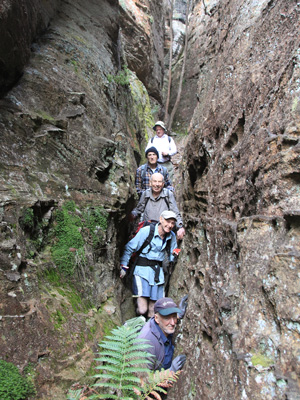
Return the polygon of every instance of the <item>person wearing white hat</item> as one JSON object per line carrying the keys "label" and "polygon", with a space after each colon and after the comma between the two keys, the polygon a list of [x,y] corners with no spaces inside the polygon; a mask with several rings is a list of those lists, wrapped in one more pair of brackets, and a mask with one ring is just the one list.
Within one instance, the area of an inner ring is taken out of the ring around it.
{"label": "person wearing white hat", "polygon": [[173,165],[171,161],[171,157],[177,153],[177,148],[175,143],[173,139],[167,134],[165,124],[161,121],[157,121],[153,127],[153,129],[156,133],[156,135],[148,141],[145,151],[149,148],[153,146],[158,150],[159,156],[157,162],[167,168],[170,176],[170,180],[172,181],[174,172],[173,171]]}

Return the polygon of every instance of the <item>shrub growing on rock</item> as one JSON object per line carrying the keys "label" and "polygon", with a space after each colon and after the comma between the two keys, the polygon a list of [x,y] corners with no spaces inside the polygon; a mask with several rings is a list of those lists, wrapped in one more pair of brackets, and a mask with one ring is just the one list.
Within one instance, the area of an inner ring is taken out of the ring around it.
{"label": "shrub growing on rock", "polygon": [[30,380],[26,378],[21,375],[18,369],[14,364],[7,362],[3,360],[0,360],[0,400],[26,400],[30,395],[35,393],[35,389],[33,384]]}

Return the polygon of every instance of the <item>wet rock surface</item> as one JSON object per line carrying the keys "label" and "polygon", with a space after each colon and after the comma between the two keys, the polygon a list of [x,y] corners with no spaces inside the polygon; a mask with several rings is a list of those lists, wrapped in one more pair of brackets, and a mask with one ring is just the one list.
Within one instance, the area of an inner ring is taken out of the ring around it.
{"label": "wet rock surface", "polygon": [[[48,5],[28,1],[25,8],[11,15],[13,4],[5,3],[9,8],[0,16],[7,27],[20,12],[25,12],[29,19],[11,27],[11,33],[16,46],[10,65],[4,66],[12,71],[9,84],[16,84],[0,99],[0,130],[1,134],[0,169],[0,287],[1,333],[0,352],[2,357],[18,366],[22,372],[30,363],[33,370],[38,399],[65,399],[67,391],[73,383],[89,380],[93,372],[92,368],[100,339],[125,318],[135,314],[130,292],[122,284],[118,276],[119,251],[127,238],[126,214],[132,209],[135,196],[132,177],[140,159],[140,150],[153,123],[147,91],[135,72],[122,68],[125,55],[118,47],[120,11],[118,1],[53,2],[52,19],[39,20],[38,14],[48,14]],[[1,78],[6,79],[5,71],[0,70]],[[8,90],[1,80],[3,93]],[[149,40],[153,43],[152,33],[148,32]],[[26,31],[26,37],[22,37],[22,30]],[[5,47],[2,54],[8,54]]]}
{"label": "wet rock surface", "polygon": [[[300,240],[299,217],[299,109],[298,105],[299,55],[299,39],[294,33],[299,27],[299,5],[295,2],[254,2],[228,1],[224,2],[206,2],[206,11],[201,2],[196,5],[191,20],[192,29],[187,76],[197,76],[192,95],[198,98],[190,128],[190,135],[183,158],[183,209],[188,233],[183,245],[180,262],[171,282],[171,295],[178,297],[189,291],[189,304],[186,316],[179,329],[177,352],[187,352],[188,358],[179,386],[167,397],[174,399],[300,399],[299,374],[299,260]],[[190,93],[184,91],[181,111],[182,115]]]}

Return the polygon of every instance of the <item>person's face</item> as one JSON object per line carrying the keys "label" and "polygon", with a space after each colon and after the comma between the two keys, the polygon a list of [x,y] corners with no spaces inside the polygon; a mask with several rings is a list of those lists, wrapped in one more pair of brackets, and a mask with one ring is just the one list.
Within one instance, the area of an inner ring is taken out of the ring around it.
{"label": "person's face", "polygon": [[172,218],[168,219],[164,219],[163,217],[160,217],[160,224],[162,229],[164,233],[170,233],[168,232],[172,231],[176,224],[176,220]]}
{"label": "person's face", "polygon": [[148,152],[147,156],[148,162],[150,165],[154,165],[157,164],[157,159],[158,159],[157,155],[153,152]]}
{"label": "person's face", "polygon": [[159,173],[157,177],[154,173],[150,181],[150,185],[152,189],[153,194],[158,194],[161,192],[164,185],[163,175],[162,177]]}
{"label": "person's face", "polygon": [[167,338],[168,334],[169,335],[174,333],[175,331],[176,326],[177,322],[177,313],[171,314],[167,316],[163,316],[158,313],[156,313],[155,316],[155,320]]}
{"label": "person's face", "polygon": [[160,126],[156,126],[155,131],[156,129],[156,134],[158,137],[162,137],[163,136],[165,132],[163,128]]}

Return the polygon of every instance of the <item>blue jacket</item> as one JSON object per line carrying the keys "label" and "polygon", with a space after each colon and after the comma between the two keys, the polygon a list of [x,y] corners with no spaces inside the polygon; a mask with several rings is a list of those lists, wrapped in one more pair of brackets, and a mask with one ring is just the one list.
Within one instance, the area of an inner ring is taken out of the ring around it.
{"label": "blue jacket", "polygon": [[[140,255],[147,258],[151,260],[163,261],[165,256],[165,250],[167,243],[167,241],[171,240],[170,253],[170,261],[174,261],[173,251],[177,246],[176,236],[172,231],[166,235],[165,241],[162,240],[158,233],[158,224],[156,224],[153,238],[150,244],[144,248]],[[140,229],[140,230],[132,240],[128,242],[125,247],[123,255],[121,259],[121,264],[128,266],[130,258],[132,254],[140,249],[148,236],[150,230],[150,226],[147,226]],[[137,264],[134,271],[134,275],[137,275],[147,280],[151,286],[155,284],[154,279],[155,274],[153,270],[149,267],[140,266]],[[156,284],[160,285],[164,283],[164,274],[162,268],[160,271],[159,280]]]}
{"label": "blue jacket", "polygon": [[[147,339],[149,343],[149,347],[146,351],[154,355],[154,357],[150,359],[148,365],[149,369],[154,370],[159,370],[163,368],[163,364],[165,355],[164,344],[161,338],[160,333],[153,316],[144,326],[137,338]],[[174,353],[174,347],[173,350]]]}

